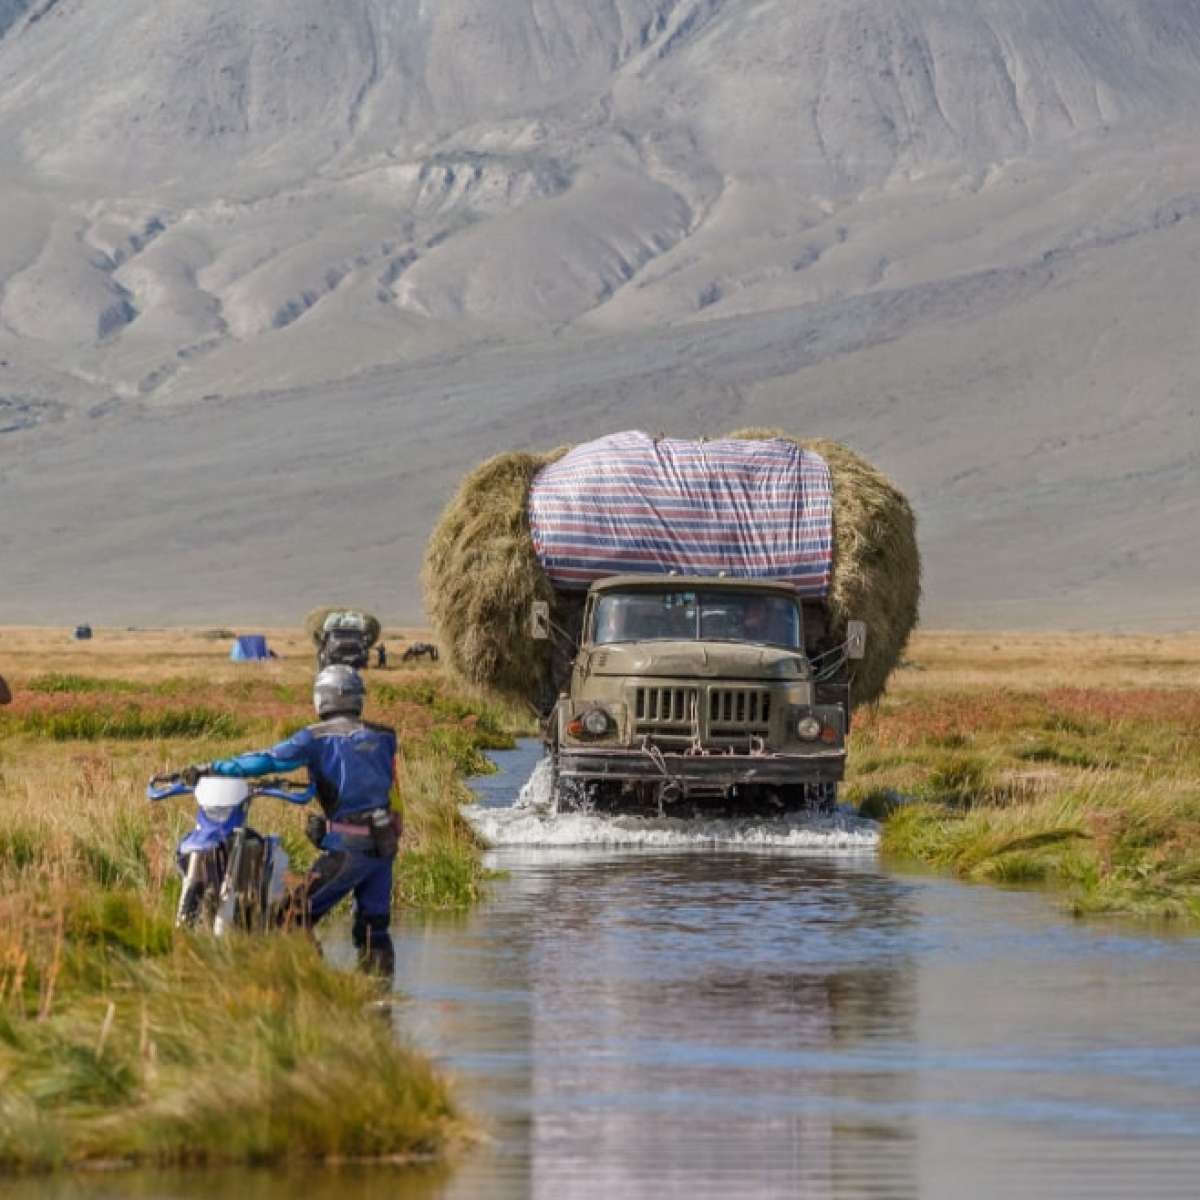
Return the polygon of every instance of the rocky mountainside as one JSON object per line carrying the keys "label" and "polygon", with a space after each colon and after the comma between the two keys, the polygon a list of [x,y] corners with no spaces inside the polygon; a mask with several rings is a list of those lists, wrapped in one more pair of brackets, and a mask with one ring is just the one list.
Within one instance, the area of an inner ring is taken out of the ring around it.
{"label": "rocky mountainside", "polygon": [[[929,563],[927,619],[936,623],[1200,625],[1195,605],[1200,294],[1200,4],[1195,0],[538,0],[158,0],[0,0],[0,619],[144,620],[221,616],[284,620],[327,594],[329,574],[352,581],[385,613],[412,615],[418,603],[413,573],[430,520],[464,465],[491,451],[637,425],[685,433],[767,421],[848,440],[889,468],[917,497]],[[313,579],[313,538],[325,565]]]}

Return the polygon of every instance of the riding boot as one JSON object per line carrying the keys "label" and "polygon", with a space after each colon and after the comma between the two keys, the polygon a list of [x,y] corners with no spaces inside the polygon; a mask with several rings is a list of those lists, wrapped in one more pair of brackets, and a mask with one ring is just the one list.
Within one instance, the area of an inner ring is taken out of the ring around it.
{"label": "riding boot", "polygon": [[388,980],[395,975],[395,952],[389,929],[390,918],[386,915],[378,916],[367,916],[355,915],[351,936],[358,953],[360,968],[366,973]]}

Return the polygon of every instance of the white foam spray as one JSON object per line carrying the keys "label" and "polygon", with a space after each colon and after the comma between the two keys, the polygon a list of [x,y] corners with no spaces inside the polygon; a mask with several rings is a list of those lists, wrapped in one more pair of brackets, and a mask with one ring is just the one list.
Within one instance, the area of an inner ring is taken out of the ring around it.
{"label": "white foam spray", "polygon": [[879,844],[879,825],[844,809],[829,815],[793,814],[771,819],[759,817],[727,818],[648,817],[579,811],[557,811],[548,758],[539,761],[511,807],[496,808],[466,807],[465,814],[479,833],[492,847],[568,847],[572,846],[694,848],[743,848],[775,847],[822,851],[873,851]]}

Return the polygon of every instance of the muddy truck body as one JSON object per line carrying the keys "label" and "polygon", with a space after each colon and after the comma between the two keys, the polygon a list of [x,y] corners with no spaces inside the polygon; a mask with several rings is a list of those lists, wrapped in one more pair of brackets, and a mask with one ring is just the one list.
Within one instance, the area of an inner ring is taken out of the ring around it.
{"label": "muddy truck body", "polygon": [[[568,682],[543,725],[561,805],[666,813],[676,810],[780,811],[803,808],[832,809],[844,773],[850,717],[849,686],[851,659],[861,653],[866,633],[860,623],[851,622],[846,641],[831,645],[824,602],[802,598],[790,583],[713,577],[636,575],[614,576],[592,584],[582,608]],[[538,635],[548,616],[535,608],[531,617]],[[547,638],[564,632],[544,629]]]}

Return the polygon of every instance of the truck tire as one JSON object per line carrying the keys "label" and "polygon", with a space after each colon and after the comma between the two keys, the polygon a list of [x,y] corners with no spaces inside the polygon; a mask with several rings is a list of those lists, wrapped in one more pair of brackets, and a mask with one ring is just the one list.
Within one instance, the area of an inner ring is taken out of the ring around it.
{"label": "truck tire", "polygon": [[830,815],[835,812],[837,805],[838,786],[836,782],[809,784],[810,806],[821,815]]}

